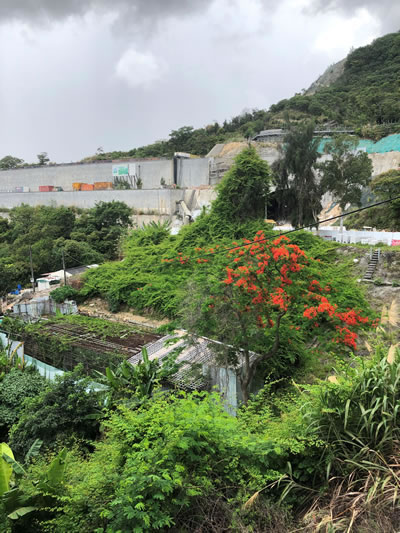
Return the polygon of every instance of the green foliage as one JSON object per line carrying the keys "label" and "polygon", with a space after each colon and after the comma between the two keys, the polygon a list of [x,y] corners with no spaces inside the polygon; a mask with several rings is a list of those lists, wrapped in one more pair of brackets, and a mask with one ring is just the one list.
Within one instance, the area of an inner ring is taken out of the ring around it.
{"label": "green foliage", "polygon": [[15,263],[11,257],[7,257],[5,258],[0,258],[0,297],[2,297],[15,288],[21,280],[27,277],[27,271],[25,265],[19,262]]}
{"label": "green foliage", "polygon": [[76,438],[85,446],[91,446],[91,441],[98,435],[99,427],[98,421],[88,416],[98,412],[98,400],[96,394],[93,390],[93,383],[87,378],[82,378],[81,370],[78,366],[74,373],[66,373],[61,376],[57,376],[55,382],[49,384],[36,396],[26,401],[20,413],[19,421],[13,427],[10,433],[10,444],[17,457],[23,457],[36,439],[42,440],[46,448],[56,447],[58,443],[71,443]]}
{"label": "green foliage", "polygon": [[27,533],[32,533],[42,530],[41,526],[56,513],[54,507],[56,500],[56,495],[60,494],[64,477],[66,463],[67,449],[61,450],[57,456],[34,477],[28,471],[30,461],[38,455],[42,444],[40,440],[36,440],[31,447],[25,457],[25,461],[23,465],[14,460],[12,454],[3,457],[13,471],[14,477],[14,487],[3,494],[2,503],[11,531],[23,531]]}
{"label": "green foliage", "polygon": [[306,416],[319,434],[330,446],[331,456],[336,472],[341,471],[349,466],[348,461],[355,462],[360,454],[364,459],[370,454],[380,453],[387,455],[391,453],[400,436],[399,413],[400,387],[399,377],[400,363],[399,354],[393,363],[388,362],[387,357],[382,357],[381,349],[371,361],[348,370],[348,375],[337,384],[328,384],[323,388],[319,388],[317,393],[308,403],[305,408],[308,412]]}
{"label": "green foliage", "polygon": [[42,152],[38,154],[37,155],[38,161],[38,165],[46,165],[50,160],[47,152]]}
{"label": "green foliage", "polygon": [[[388,359],[380,347],[371,360],[353,359],[338,372],[336,382],[322,381],[309,385],[298,385],[287,380],[272,380],[233,417],[224,410],[221,400],[215,393],[157,393],[134,409],[122,404],[103,422],[107,433],[85,455],[74,446],[55,457],[38,456],[39,443],[34,441],[23,463],[1,456],[8,469],[6,491],[0,507],[0,515],[17,531],[150,531],[166,529],[181,531],[291,531],[295,526],[287,521],[287,512],[273,503],[278,497],[287,498],[294,513],[303,514],[307,500],[312,506],[311,530],[321,529],[324,524],[333,524],[337,531],[362,530],[362,521],[381,511],[388,514],[399,501],[398,461],[400,386],[400,353]],[[52,422],[52,428],[61,426],[63,444],[71,445],[66,435],[76,433],[77,420],[87,424],[94,419],[70,400],[75,394],[69,386],[56,403],[65,407]],[[26,410],[31,418],[37,410],[31,430],[44,419],[49,426],[47,390],[36,402],[27,402]],[[114,372],[112,379],[123,377]],[[73,415],[66,416],[72,405]],[[22,419],[15,427],[20,431]],[[306,526],[300,521],[296,527]]]}
{"label": "green foliage", "polygon": [[82,467],[80,461],[67,473],[67,483],[70,488],[64,507],[65,516],[59,519],[60,527],[83,531],[91,531],[98,527],[114,531],[148,531],[172,527],[182,531],[192,531],[197,527],[207,527],[208,520],[219,519],[229,528],[240,504],[255,488],[277,478],[278,452],[271,443],[249,434],[239,426],[238,421],[224,411],[217,396],[204,393],[166,397],[159,395],[147,406],[134,411],[122,407],[107,423],[108,433],[105,442],[100,444],[88,463]]}
{"label": "green foliage", "polygon": [[[356,329],[364,324],[372,325],[368,317],[360,316],[360,303],[351,311],[347,301],[343,307],[338,306],[338,291],[331,284],[321,285],[321,263],[307,256],[300,247],[289,242],[288,238],[283,236],[267,241],[262,231],[258,231],[252,241],[244,240],[244,246],[235,248],[220,258],[220,270],[205,286],[203,279],[192,276],[181,311],[183,326],[194,334],[201,334],[221,342],[214,349],[218,352],[221,366],[229,364],[236,369],[241,387],[243,401],[247,402],[250,389],[255,377],[262,378],[264,369],[278,378],[293,371],[294,365],[304,362],[307,346],[316,338],[332,349],[332,340],[335,351],[345,353],[347,348],[341,351],[336,341],[355,349]],[[349,335],[343,339],[338,333],[343,331]]]}
{"label": "green foliage", "polygon": [[10,341],[6,346],[2,346],[0,341],[0,382],[4,376],[13,369],[17,369],[24,370],[25,366],[25,361],[19,357],[18,352],[22,345],[22,342],[15,347]]}
{"label": "green foliage", "polygon": [[23,164],[24,163],[23,159],[18,158],[10,155],[7,155],[0,160],[0,169],[5,170],[7,170],[15,168]]}
{"label": "green foliage", "polygon": [[[395,231],[400,230],[400,198],[385,205],[376,207],[370,210],[370,219],[369,224],[379,228]],[[370,185],[372,193],[376,196],[378,200],[388,200],[400,195],[400,172],[397,170],[390,170],[374,177]],[[364,213],[349,218],[349,223],[355,228],[366,224],[366,218]],[[345,224],[349,225],[347,219]]]}
{"label": "green foliage", "polygon": [[176,362],[176,356],[172,355],[164,358],[160,366],[158,359],[150,360],[148,354],[147,350],[144,346],[142,349],[142,358],[137,364],[133,365],[127,361],[123,361],[115,370],[107,367],[104,375],[99,373],[95,374],[95,379],[101,384],[106,385],[106,389],[100,393],[104,396],[104,405],[109,408],[114,407],[119,403],[127,403],[131,408],[140,404],[152,397],[154,389],[177,372],[179,366]]}
{"label": "green foliage", "polygon": [[54,289],[51,293],[51,299],[58,303],[62,303],[66,300],[75,300],[75,301],[79,300],[79,291],[68,285],[67,285]]}
{"label": "green foliage", "polygon": [[329,191],[338,202],[343,212],[347,204],[359,206],[361,205],[362,188],[367,186],[370,181],[372,170],[372,163],[366,152],[355,153],[357,142],[357,138],[346,136],[339,136],[334,138],[326,144],[324,150],[327,154],[331,155],[332,159],[319,164],[318,167],[322,174],[321,186],[323,191]]}
{"label": "green foliage", "polygon": [[[100,202],[93,208],[83,213],[76,221],[74,232],[71,237],[77,236],[79,240],[84,240],[107,259],[112,259],[116,258],[118,250],[118,243],[125,229],[129,227],[131,222],[130,218],[132,213],[131,209],[123,202],[115,201],[109,202]],[[82,239],[83,235],[86,238]]]}
{"label": "green foliage", "polygon": [[14,458],[11,448],[5,443],[3,441],[0,445],[0,497],[2,497],[4,493],[8,491],[10,487],[9,485],[12,473],[12,468],[6,460],[4,456]]}
{"label": "green foliage", "polygon": [[114,179],[114,189],[119,190],[128,190],[133,188],[132,184],[129,180],[122,176],[115,176]]}
{"label": "green foliage", "polygon": [[314,122],[308,122],[295,127],[288,123],[289,131],[285,138],[281,158],[274,165],[276,188],[275,196],[280,210],[278,218],[288,217],[292,224],[297,228],[315,222],[321,210],[321,204],[322,190],[317,181],[315,169],[318,156],[318,138],[314,138]]}
{"label": "green foliage", "polygon": [[400,231],[400,217],[398,213],[398,209],[395,210],[387,205],[381,205],[383,206],[373,207],[360,213],[359,213],[345,217],[345,224],[347,229],[357,229],[362,230],[365,226],[378,228],[378,230],[395,231]]}
{"label": "green foliage", "polygon": [[121,202],[101,202],[91,209],[83,211],[78,218],[76,209],[65,207],[32,206],[24,205],[11,209],[9,220],[0,218],[0,296],[15,288],[18,283],[27,283],[30,277],[29,252],[31,246],[34,273],[36,277],[45,272],[60,270],[62,266],[62,253],[64,252],[67,267],[73,267],[85,264],[101,263],[106,259],[115,259],[118,254],[119,241],[123,233],[130,225],[131,209]]}
{"label": "green foliage", "polygon": [[[166,227],[145,226],[135,230],[125,239],[124,246],[125,259],[121,262],[106,263],[98,268],[88,271],[84,276],[84,286],[81,291],[82,296],[89,297],[99,295],[106,299],[113,311],[118,311],[121,305],[126,305],[138,311],[172,317],[176,316],[183,293],[186,281],[200,268],[194,256],[194,247],[199,246],[230,246],[232,238],[240,238],[257,228],[264,227],[269,232],[268,226],[262,221],[251,221],[235,226],[214,215],[212,210],[210,214],[203,214],[192,225],[183,227],[178,236],[171,236]],[[187,264],[176,261],[169,263],[162,260],[180,257],[179,253],[193,257],[193,261]],[[213,260],[205,269],[203,265],[202,272],[211,274],[217,266]]]}
{"label": "green foliage", "polygon": [[54,323],[67,324],[78,326],[82,329],[83,332],[92,334],[103,339],[110,337],[122,337],[140,331],[137,327],[104,319],[91,317],[77,314],[79,315],[68,315],[53,318]]}
{"label": "green foliage", "polygon": [[2,323],[2,329],[7,332],[10,336],[17,335],[24,341],[26,351],[33,357],[62,370],[73,370],[77,364],[82,364],[84,372],[88,374],[95,370],[103,371],[107,365],[118,365],[125,356],[115,351],[105,353],[92,346],[82,346],[80,342],[76,342],[76,335],[73,330],[69,334],[68,329],[65,334],[52,335],[51,325],[59,322],[79,326],[78,330],[80,334],[87,333],[88,337],[97,335],[105,337],[125,333],[133,329],[99,319],[85,319],[88,317],[71,316],[55,317],[51,320],[44,320],[33,323],[26,323],[17,319],[6,317]]}
{"label": "green foliage", "polygon": [[265,206],[267,201],[271,178],[268,164],[260,158],[254,147],[250,146],[240,153],[235,159],[235,163],[231,168],[224,176],[221,182],[218,186],[218,196],[213,205],[213,214],[221,219],[225,219],[227,223],[232,221],[239,222],[253,218],[258,219],[263,218],[265,211]]}
{"label": "green foliage", "polygon": [[[386,515],[394,519],[392,511],[399,503],[398,453],[399,431],[399,396],[400,392],[399,381],[400,355],[399,350],[393,360],[382,356],[385,351],[378,349],[372,360],[363,365],[360,361],[335,383],[323,383],[308,390],[308,399],[303,405],[303,424],[307,425],[314,434],[319,435],[324,442],[324,452],[316,464],[324,467],[329,484],[324,496],[325,508],[321,506],[321,497],[309,486],[301,486],[292,479],[287,488],[313,500],[311,507],[318,520],[313,524],[317,530],[324,524],[339,531],[362,531],[362,521],[365,517],[373,522]],[[316,513],[317,508],[322,508]]]}
{"label": "green foliage", "polygon": [[371,190],[375,193],[379,200],[386,200],[395,197],[399,195],[400,187],[400,171],[394,169],[380,174],[373,179],[371,183]]}
{"label": "green foliage", "polygon": [[[267,238],[277,234],[263,220],[251,218],[240,222],[225,218],[213,204],[209,212],[204,212],[190,225],[182,227],[178,235],[170,235],[166,225],[157,224],[149,225],[133,230],[124,241],[123,248],[125,257],[123,261],[106,263],[96,269],[90,270],[84,275],[84,285],[81,291],[82,297],[100,296],[106,300],[113,311],[117,311],[124,305],[141,312],[176,318],[183,300],[187,297],[188,291],[187,283],[195,283],[205,294],[209,294],[224,268],[225,253],[214,253],[232,247],[232,242],[238,242],[243,238],[255,235],[257,231],[263,230]],[[352,266],[337,255],[335,244],[327,243],[307,232],[294,233],[292,242],[304,248],[311,257],[321,258],[321,262],[311,266],[313,275],[324,284],[331,283],[337,291],[335,295],[344,307],[362,307],[365,302],[358,285],[354,283],[348,274]],[[208,262],[198,262],[198,258],[203,256]]]}
{"label": "green foliage", "polygon": [[341,124],[349,124],[354,126],[373,125],[378,125],[377,132],[385,131],[379,126],[385,123],[400,122],[400,108],[397,100],[400,65],[399,57],[400,39],[399,33],[392,33],[375,40],[371,44],[352,51],[347,58],[343,75],[338,80],[328,87],[321,88],[313,95],[297,95],[287,100],[283,100],[274,105],[270,109],[274,114],[289,112],[303,117],[312,115],[319,122],[333,120]]}
{"label": "green foliage", "polygon": [[23,409],[24,399],[36,397],[43,389],[46,385],[46,380],[35,370],[29,367],[23,371],[17,369],[13,369],[3,377],[0,383],[0,440],[7,441],[8,432],[13,424],[17,422]]}

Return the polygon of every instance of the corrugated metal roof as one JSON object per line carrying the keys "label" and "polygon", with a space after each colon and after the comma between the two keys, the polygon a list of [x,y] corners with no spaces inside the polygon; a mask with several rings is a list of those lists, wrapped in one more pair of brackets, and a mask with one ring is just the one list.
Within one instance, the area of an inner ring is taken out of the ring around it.
{"label": "corrugated metal roof", "polygon": [[[217,361],[215,348],[218,346],[228,346],[208,338],[197,336],[189,336],[184,330],[179,330],[173,335],[167,335],[156,341],[148,344],[145,347],[151,360],[157,359],[161,361],[166,357],[171,355],[174,350],[181,350],[176,359],[177,363],[183,363],[178,371],[170,380],[180,387],[193,390],[203,389],[207,387],[209,383],[207,373],[207,367],[216,366],[220,367],[225,366]],[[129,358],[130,364],[138,364],[142,359],[141,351]],[[257,355],[252,352],[250,357],[253,358]],[[231,368],[233,366],[225,365]]]}

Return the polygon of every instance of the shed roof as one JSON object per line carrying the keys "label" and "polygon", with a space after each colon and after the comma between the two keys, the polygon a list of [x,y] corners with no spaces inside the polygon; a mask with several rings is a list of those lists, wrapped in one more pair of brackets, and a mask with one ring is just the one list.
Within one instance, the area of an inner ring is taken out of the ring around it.
{"label": "shed roof", "polygon": [[[150,360],[158,359],[160,361],[171,355],[174,350],[179,349],[180,351],[175,362],[183,364],[176,374],[172,376],[171,381],[180,387],[193,390],[203,389],[208,386],[208,377],[205,367],[217,366],[219,367],[224,366],[217,362],[215,347],[225,345],[222,343],[205,337],[188,335],[185,330],[180,330],[171,335],[167,335],[144,346],[147,350]],[[138,364],[142,359],[141,350],[129,359],[130,364]],[[251,357],[253,358],[257,355],[251,351]],[[172,341],[176,338],[176,342]]]}
{"label": "shed roof", "polygon": [[[92,268],[96,268],[100,265],[96,264],[91,264],[93,265],[84,265],[76,267],[66,268],[65,272],[66,272],[67,277],[70,277],[81,274],[88,270]],[[41,277],[42,278],[56,277],[61,278],[64,276],[64,270],[63,269],[56,271],[42,274]]]}

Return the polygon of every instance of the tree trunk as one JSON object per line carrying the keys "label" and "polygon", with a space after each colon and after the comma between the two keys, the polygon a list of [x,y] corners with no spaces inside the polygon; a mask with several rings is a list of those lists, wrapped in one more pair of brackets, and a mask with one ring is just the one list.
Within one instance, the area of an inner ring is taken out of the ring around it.
{"label": "tree trunk", "polygon": [[270,350],[265,355],[261,355],[258,357],[250,364],[250,354],[248,349],[244,350],[244,363],[240,371],[239,378],[241,387],[241,391],[244,405],[247,405],[250,395],[250,388],[258,365],[261,361],[265,361],[272,357],[278,350],[280,343],[280,337],[279,332],[280,322],[285,313],[281,313],[276,320],[276,333],[274,343]]}

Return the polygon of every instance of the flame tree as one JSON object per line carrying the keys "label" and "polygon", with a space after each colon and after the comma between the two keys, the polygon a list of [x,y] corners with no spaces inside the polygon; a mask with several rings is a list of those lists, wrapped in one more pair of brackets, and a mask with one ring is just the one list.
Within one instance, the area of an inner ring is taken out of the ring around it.
{"label": "flame tree", "polygon": [[[229,361],[237,370],[244,402],[248,401],[252,382],[260,364],[277,355],[286,342],[304,342],[318,335],[329,334],[329,342],[341,344],[352,350],[356,350],[357,330],[373,322],[357,310],[348,308],[342,309],[335,303],[331,286],[321,284],[315,273],[315,260],[307,256],[306,252],[284,236],[267,240],[263,231],[258,231],[253,241],[244,240],[244,246],[235,243],[229,252],[220,256],[220,274],[211,281],[207,290],[203,288],[196,301],[189,288],[186,300],[192,300],[192,309],[198,309],[197,313],[188,311],[188,307],[184,307],[185,322],[189,329],[208,335],[229,345]],[[204,255],[205,250],[198,248],[198,263],[208,262]],[[188,257],[179,256],[178,261],[182,264],[190,261]],[[206,251],[211,254],[217,251],[212,248]]]}

